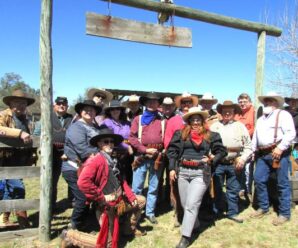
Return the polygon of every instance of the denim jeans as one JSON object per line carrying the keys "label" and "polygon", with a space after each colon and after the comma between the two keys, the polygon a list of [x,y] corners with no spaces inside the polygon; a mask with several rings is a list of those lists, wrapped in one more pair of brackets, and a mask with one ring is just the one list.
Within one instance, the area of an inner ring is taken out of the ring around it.
{"label": "denim jeans", "polygon": [[77,185],[77,179],[78,181],[77,173],[76,171],[72,171],[68,170],[70,171],[63,171],[62,174],[63,178],[65,179],[73,194],[75,198],[75,205],[72,213],[71,220],[72,228],[77,229],[81,229],[88,214],[89,209],[89,205],[86,205],[86,198],[84,194],[80,191]]}
{"label": "denim jeans", "polygon": [[5,185],[4,180],[0,180],[0,200],[4,199],[3,198],[5,187]]}
{"label": "denim jeans", "polygon": [[257,198],[259,206],[262,210],[267,211],[269,210],[269,198],[267,188],[267,184],[270,173],[274,170],[276,170],[277,180],[277,185],[279,196],[278,195],[279,205],[279,214],[285,217],[290,218],[291,212],[290,214],[291,202],[291,191],[288,174],[288,171],[290,164],[289,156],[282,156],[280,162],[280,168],[276,169],[272,169],[272,155],[268,153],[268,155],[258,158],[254,175],[254,179],[255,181]]}
{"label": "denim jeans", "polygon": [[178,179],[178,183],[179,193],[181,201],[182,206],[184,210],[184,214],[182,223],[181,232],[182,236],[191,237],[192,232],[193,228],[197,228],[199,226],[198,215],[199,210],[204,194],[209,186],[210,180],[210,174],[206,177],[203,169],[192,169],[180,167]]}
{"label": "denim jeans", "polygon": [[245,163],[244,167],[241,171],[240,174],[237,174],[237,177],[239,181],[241,188],[241,190],[243,190],[248,194],[252,194],[252,185],[253,179],[254,161],[253,163],[250,159],[249,161]]}
{"label": "denim jeans", "polygon": [[4,189],[3,200],[20,199],[24,199],[25,197],[25,187],[22,179],[7,179],[3,180],[4,185]]}
{"label": "denim jeans", "polygon": [[222,204],[223,204],[223,193],[222,189],[225,181],[226,179],[226,195],[228,207],[227,214],[227,216],[232,217],[236,215],[238,215],[239,211],[238,205],[240,186],[239,182],[237,179],[235,170],[233,165],[229,165],[219,164],[216,169],[214,173],[215,195],[215,212],[218,213],[223,212],[224,208]]}
{"label": "denim jeans", "polygon": [[144,188],[144,184],[146,179],[147,171],[149,171],[148,190],[147,197],[146,212],[145,210],[146,216],[150,217],[155,215],[155,212],[154,214],[157,199],[158,191],[158,186],[159,180],[161,173],[161,167],[157,170],[154,169],[154,160],[148,159],[147,159],[137,168],[133,171],[133,177],[132,188],[133,192],[137,195],[141,195]]}

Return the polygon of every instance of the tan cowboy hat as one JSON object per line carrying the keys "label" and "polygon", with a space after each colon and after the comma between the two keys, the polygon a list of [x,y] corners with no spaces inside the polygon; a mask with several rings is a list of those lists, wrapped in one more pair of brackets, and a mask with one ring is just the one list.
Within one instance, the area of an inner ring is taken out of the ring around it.
{"label": "tan cowboy hat", "polygon": [[30,97],[24,92],[20,89],[16,89],[18,90],[14,90],[10,96],[7,96],[3,97],[3,101],[6,105],[10,106],[9,105],[12,100],[18,99],[22,99],[27,101],[27,106],[32,105],[35,101],[35,99]]}
{"label": "tan cowboy hat", "polygon": [[187,92],[184,92],[182,95],[178,96],[176,96],[174,100],[177,108],[180,108],[181,104],[181,100],[187,99],[191,99],[193,103],[193,106],[197,106],[198,104],[198,97],[194,96]]}
{"label": "tan cowboy hat", "polygon": [[222,103],[224,104],[218,104],[216,109],[217,111],[217,112],[221,114],[222,113],[222,109],[225,107],[233,107],[234,109],[235,114],[240,114],[242,111],[239,105],[229,100],[227,100]]}
{"label": "tan cowboy hat", "polygon": [[136,95],[134,94],[132,95],[124,102],[121,104],[125,107],[128,107],[129,108],[130,103],[139,102],[139,97]]}
{"label": "tan cowboy hat", "polygon": [[209,115],[208,111],[202,111],[202,108],[200,107],[191,107],[188,112],[183,115],[182,117],[184,121],[187,121],[188,120],[190,116],[194,115],[198,114],[196,115],[201,115],[203,118],[204,121]]}
{"label": "tan cowboy hat", "polygon": [[200,97],[199,100],[199,104],[202,102],[209,102],[213,104],[215,104],[219,101],[209,92],[205,92],[201,99]]}
{"label": "tan cowboy hat", "polygon": [[285,102],[288,104],[290,100],[298,100],[298,92],[293,92],[291,96],[292,97],[285,97]]}
{"label": "tan cowboy hat", "polygon": [[113,99],[113,94],[111,92],[104,90],[106,89],[96,88],[90,88],[87,93],[87,98],[93,100],[93,97],[97,94],[99,94],[106,97],[105,98],[103,101],[103,102],[107,104],[108,103]]}
{"label": "tan cowboy hat", "polygon": [[162,105],[175,105],[174,100],[173,102],[172,98],[168,97],[165,97],[163,100]]}
{"label": "tan cowboy hat", "polygon": [[258,98],[260,102],[264,104],[264,100],[267,98],[271,98],[276,100],[278,103],[279,107],[282,107],[284,103],[284,98],[280,96],[280,95],[273,91],[268,92],[265,96],[259,96]]}

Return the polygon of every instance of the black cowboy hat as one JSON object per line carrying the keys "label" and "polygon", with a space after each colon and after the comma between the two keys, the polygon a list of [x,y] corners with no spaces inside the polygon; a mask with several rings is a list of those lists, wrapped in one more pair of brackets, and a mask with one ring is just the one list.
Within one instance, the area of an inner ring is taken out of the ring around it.
{"label": "black cowboy hat", "polygon": [[14,100],[19,99],[26,100],[27,102],[27,106],[32,105],[35,101],[35,99],[30,97],[24,92],[20,89],[16,89],[18,90],[14,90],[10,96],[7,96],[3,97],[3,102],[7,105],[9,106],[11,101]]}
{"label": "black cowboy hat", "polygon": [[286,97],[284,98],[286,103],[288,104],[290,100],[298,100],[298,93],[297,92],[293,92],[291,96],[292,97]]}
{"label": "black cowboy hat", "polygon": [[96,103],[92,100],[85,100],[82,102],[80,102],[75,105],[75,109],[76,113],[80,114],[80,113],[85,106],[89,106],[94,108],[96,112],[97,115],[101,113],[102,109],[103,108],[95,104]]}
{"label": "black cowboy hat", "polygon": [[99,134],[95,136],[90,139],[90,144],[93,146],[97,146],[97,142],[104,138],[112,138],[114,141],[114,145],[117,146],[124,140],[122,136],[117,134],[114,134],[113,130],[106,127],[107,126],[102,126],[100,129]]}
{"label": "black cowboy hat", "polygon": [[141,96],[139,99],[139,101],[141,105],[145,106],[145,102],[148,100],[158,100],[159,104],[161,105],[163,101],[163,98],[158,96],[156,93],[152,92],[149,93],[145,96]]}
{"label": "black cowboy hat", "polygon": [[104,110],[106,115],[110,110],[115,109],[120,109],[121,111],[125,111],[125,107],[123,106],[122,105],[120,101],[116,100],[112,100]]}
{"label": "black cowboy hat", "polygon": [[230,107],[234,108],[235,115],[236,114],[241,114],[242,112],[242,111],[239,105],[232,102],[233,101],[227,100],[222,103],[224,104],[218,104],[216,110],[217,108],[217,112],[221,114],[222,113],[222,109],[225,107]]}

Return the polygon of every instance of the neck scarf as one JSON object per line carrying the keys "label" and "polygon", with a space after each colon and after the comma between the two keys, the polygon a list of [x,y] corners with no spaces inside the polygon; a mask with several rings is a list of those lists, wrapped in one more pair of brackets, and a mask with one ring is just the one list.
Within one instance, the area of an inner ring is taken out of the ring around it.
{"label": "neck scarf", "polygon": [[156,117],[158,112],[157,111],[151,112],[147,110],[145,110],[142,116],[141,121],[141,125],[149,125]]}
{"label": "neck scarf", "polygon": [[192,130],[190,134],[190,137],[193,142],[197,145],[199,146],[202,142],[204,138],[204,135],[202,134],[198,134],[198,132],[194,130]]}

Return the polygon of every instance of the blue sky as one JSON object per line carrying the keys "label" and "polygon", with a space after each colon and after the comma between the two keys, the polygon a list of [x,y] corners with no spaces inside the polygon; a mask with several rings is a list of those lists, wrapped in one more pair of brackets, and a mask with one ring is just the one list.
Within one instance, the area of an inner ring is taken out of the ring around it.
{"label": "blue sky", "polygon": [[[194,93],[201,94],[205,92],[212,92],[219,101],[230,99],[235,101],[240,93],[246,92],[253,96],[254,92],[257,43],[257,34],[249,32],[176,17],[174,21],[175,26],[187,27],[192,29],[193,41],[193,48],[179,48],[151,45],[110,39],[86,35],[86,12],[95,12],[101,14],[108,14],[107,3],[97,0],[53,0],[53,16],[52,37],[53,59],[53,96],[62,95],[66,96],[72,101],[77,98],[79,94],[83,94],[86,88],[93,87],[120,89],[158,91],[180,93],[187,90]],[[24,81],[35,88],[39,88],[39,37],[41,1],[35,0],[0,0],[0,31],[1,35],[0,56],[0,77],[9,72],[13,72],[21,75]],[[175,4],[215,13],[257,22],[263,22],[265,13],[269,16],[268,20],[269,24],[276,25],[278,16],[283,13],[284,5],[294,6],[294,0],[210,0],[206,1],[192,0],[175,0]],[[153,23],[157,22],[156,13],[124,6],[111,4],[112,16]],[[268,74],[272,68],[267,64],[265,69]],[[267,61],[271,54],[266,54]]]}

